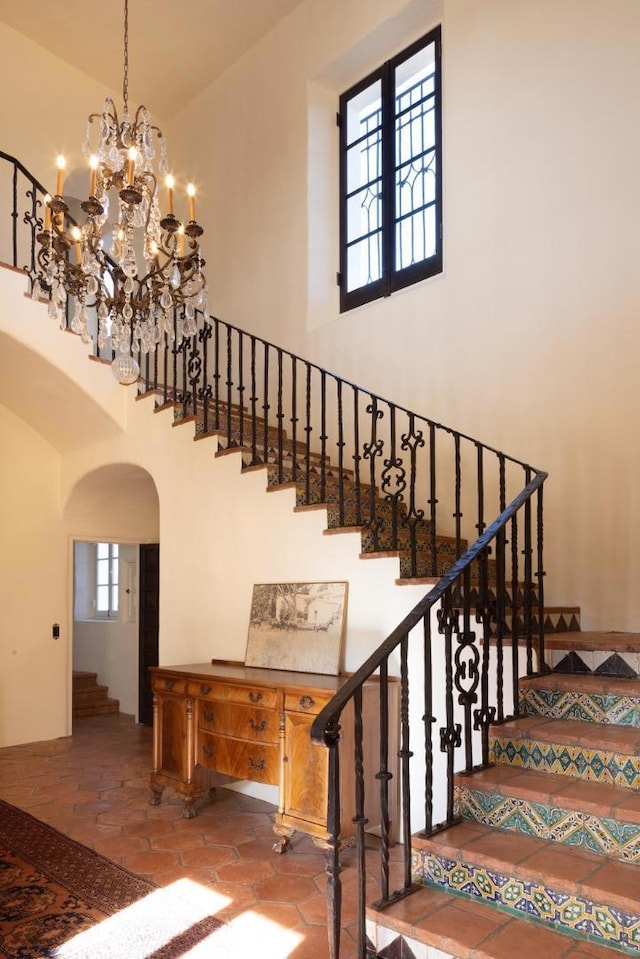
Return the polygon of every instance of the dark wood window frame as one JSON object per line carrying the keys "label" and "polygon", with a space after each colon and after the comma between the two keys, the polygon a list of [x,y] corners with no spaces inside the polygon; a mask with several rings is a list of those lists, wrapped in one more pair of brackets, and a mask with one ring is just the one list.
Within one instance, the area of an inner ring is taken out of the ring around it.
{"label": "dark wood window frame", "polygon": [[[340,287],[340,311],[344,312],[442,272],[443,250],[442,211],[441,114],[441,30],[437,27],[402,51],[348,90],[340,98],[338,120],[340,131],[340,269],[337,279]],[[429,78],[433,88],[417,104],[423,111],[419,118],[433,111],[433,145],[422,152],[423,167],[421,173],[426,173],[426,153],[434,180],[429,202],[411,208],[409,215],[398,210],[396,183],[399,165],[404,169],[408,166],[395,156],[399,141],[396,124],[417,107],[413,102],[408,109],[400,104],[400,96],[396,98],[395,83],[396,71],[408,60],[430,45],[434,48],[434,69]],[[362,185],[349,191],[348,177],[349,149],[360,149],[361,156],[375,148],[381,150],[381,159],[373,162],[375,175],[368,184],[370,203],[376,207],[373,216],[374,226],[349,239],[349,201],[358,203],[357,193],[362,191]],[[412,248],[412,263],[398,267],[397,237],[401,234],[401,221],[419,214],[428,208],[434,242],[426,255],[417,259]],[[364,127],[365,132],[349,143],[347,110],[351,101],[375,84],[379,84],[381,105],[371,127]],[[369,247],[378,259],[375,270],[379,274],[350,289],[349,266],[349,252],[356,244],[367,242],[366,237],[372,237]],[[358,142],[373,144],[358,147]]]}

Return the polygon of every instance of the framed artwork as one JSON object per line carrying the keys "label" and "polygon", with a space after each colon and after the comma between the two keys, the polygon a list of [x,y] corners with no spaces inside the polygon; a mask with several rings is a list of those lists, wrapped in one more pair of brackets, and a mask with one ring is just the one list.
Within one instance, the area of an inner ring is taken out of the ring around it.
{"label": "framed artwork", "polygon": [[253,589],[245,664],[249,666],[337,675],[340,670],[340,661],[346,621],[347,582],[256,584]]}

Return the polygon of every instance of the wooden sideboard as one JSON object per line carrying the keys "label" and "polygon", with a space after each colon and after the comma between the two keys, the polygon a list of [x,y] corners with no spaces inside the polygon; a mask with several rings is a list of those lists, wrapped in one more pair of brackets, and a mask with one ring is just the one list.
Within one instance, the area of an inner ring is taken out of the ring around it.
{"label": "wooden sideboard", "polygon": [[[194,802],[211,788],[231,780],[249,780],[279,787],[274,829],[279,838],[273,849],[283,853],[295,829],[311,835],[320,846],[327,841],[328,748],[311,741],[310,730],[315,717],[345,681],[343,677],[246,667],[240,664],[215,663],[150,668],[154,707],[153,770],[151,776],[152,804],[159,804],[165,786],[173,787],[183,797],[185,819],[195,816]],[[363,725],[368,732],[364,758],[365,794],[365,815],[370,807],[369,823],[375,827],[374,803],[378,786],[375,775],[379,767],[379,741],[370,733],[378,728],[379,684],[373,679],[363,689]],[[354,796],[353,708],[348,706],[341,717],[341,842],[347,843],[353,834]],[[398,779],[395,768],[398,746],[398,682],[391,683],[389,697],[389,766],[394,775],[391,792],[390,813],[394,835],[398,805]]]}

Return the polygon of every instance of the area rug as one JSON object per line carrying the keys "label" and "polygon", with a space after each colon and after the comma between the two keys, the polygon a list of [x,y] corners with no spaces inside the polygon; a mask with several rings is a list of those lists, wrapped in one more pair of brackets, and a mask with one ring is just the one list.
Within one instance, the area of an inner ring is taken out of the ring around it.
{"label": "area rug", "polygon": [[206,913],[208,906],[167,889],[160,889],[21,810],[0,800],[0,959],[141,959],[171,959],[191,955],[213,955],[212,936],[223,924]]}

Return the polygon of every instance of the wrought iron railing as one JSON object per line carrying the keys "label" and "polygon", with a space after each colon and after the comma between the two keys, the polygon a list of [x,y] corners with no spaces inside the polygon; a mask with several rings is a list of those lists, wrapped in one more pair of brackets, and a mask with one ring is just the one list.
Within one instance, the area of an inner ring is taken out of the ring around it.
{"label": "wrought iron railing", "polygon": [[[488,764],[488,726],[518,712],[517,680],[521,670],[530,674],[544,665],[543,549],[543,484],[547,474],[502,452],[389,401],[263,339],[216,318],[200,316],[198,334],[181,340],[169,336],[157,351],[142,358],[139,392],[153,392],[160,403],[174,404],[176,417],[193,420],[199,434],[216,434],[220,450],[241,450],[245,467],[267,467],[270,485],[295,484],[298,506],[325,504],[330,527],[361,529],[363,553],[397,555],[401,579],[438,582],[341,689],[315,720],[312,736],[327,745],[330,776],[328,894],[330,947],[334,959],[339,956],[341,920],[340,835],[340,763],[355,764],[356,854],[359,890],[358,957],[366,955],[365,906],[369,893],[365,863],[365,800],[373,787],[364,773],[363,757],[368,736],[379,743],[380,762],[375,773],[378,813],[367,827],[377,832],[381,863],[374,893],[381,907],[411,892],[411,831],[428,832],[454,821],[454,772]],[[0,190],[0,212],[11,220],[9,248],[0,247],[0,259],[26,271],[33,285],[37,275],[36,236],[42,225],[43,188],[16,159],[0,152],[9,191]],[[379,729],[364,729],[362,718],[362,684],[375,674],[379,683]],[[346,758],[340,755],[340,720],[345,709],[354,710],[355,752]],[[389,696],[389,681],[394,675],[400,684],[399,748],[389,749],[394,718]],[[395,833],[403,841],[402,875],[397,889],[391,889],[390,848]],[[401,822],[391,822],[392,791],[400,785]]]}

